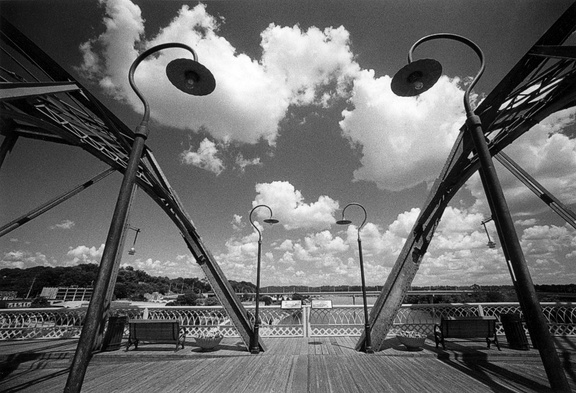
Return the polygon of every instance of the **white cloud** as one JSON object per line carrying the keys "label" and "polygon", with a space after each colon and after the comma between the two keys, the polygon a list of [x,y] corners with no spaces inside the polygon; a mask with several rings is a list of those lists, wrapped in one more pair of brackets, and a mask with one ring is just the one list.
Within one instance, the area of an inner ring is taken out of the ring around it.
{"label": "white cloud", "polygon": [[73,221],[69,220],[63,220],[61,223],[50,226],[50,229],[70,229],[74,227],[75,225],[75,223]]}
{"label": "white cloud", "polygon": [[67,257],[71,257],[72,259],[67,261],[66,265],[71,265],[85,263],[92,263],[99,264],[102,256],[105,244],[101,244],[99,248],[93,246],[89,247],[82,245],[75,248],[71,248],[67,253]]}
{"label": "white cloud", "polygon": [[[138,6],[125,1],[106,1],[106,32],[81,46],[84,56],[83,70],[86,76],[97,81],[109,93],[130,103],[136,111],[142,112],[142,104],[129,87],[126,76],[132,61],[137,57],[136,46],[148,48],[160,43],[179,42],[189,45],[197,52],[200,62],[210,69],[216,80],[216,90],[210,95],[202,97],[189,96],[170,85],[164,76],[167,63],[177,57],[190,57],[183,49],[166,49],[156,58],[152,57],[141,63],[135,75],[136,84],[150,103],[152,118],[164,124],[183,129],[198,130],[201,125],[217,140],[234,140],[246,143],[257,143],[261,138],[274,145],[280,120],[284,117],[289,105],[325,104],[331,97],[342,95],[348,80],[358,69],[349,47],[349,33],[343,28],[328,28],[322,31],[314,27],[302,32],[298,27],[281,27],[271,24],[262,34],[262,62],[238,52],[226,39],[218,34],[219,22],[206,11],[206,5],[199,4],[193,8],[183,5],[177,16],[150,41],[140,41],[144,33],[144,20]],[[335,83],[331,91],[326,87]]]}
{"label": "white cloud", "polygon": [[106,92],[118,98],[123,98],[126,91],[131,90],[128,86],[126,77],[131,64],[138,54],[134,44],[139,41],[144,32],[144,24],[139,7],[127,0],[100,1],[100,3],[105,5],[106,15],[103,21],[106,27],[106,31],[96,38],[82,44],[80,48],[84,56],[84,62],[79,69],[86,76],[97,81]]}
{"label": "white cloud", "polygon": [[242,216],[235,214],[231,223],[234,230],[235,231],[239,231],[243,229],[246,225],[246,224],[242,222]]}
{"label": "white cloud", "polygon": [[[276,181],[269,183],[260,183],[256,185],[257,196],[253,202],[253,206],[264,204],[269,206],[272,210],[275,218],[279,219],[281,224],[287,229],[308,228],[322,229],[328,227],[335,222],[334,213],[338,208],[338,202],[327,196],[320,196],[316,202],[310,203],[305,203],[301,192],[295,189],[293,185],[286,181]],[[268,211],[265,209],[258,209],[255,213],[262,217],[268,218]]]}
{"label": "white cloud", "polygon": [[206,138],[200,143],[199,149],[195,152],[190,150],[181,153],[181,158],[183,163],[201,168],[218,175],[225,169],[223,161],[218,156],[218,150],[215,143]]}
{"label": "white cloud", "polygon": [[6,252],[0,259],[0,268],[14,268],[25,269],[37,266],[47,266],[54,267],[57,262],[53,260],[49,260],[47,256],[39,252],[34,252],[23,250],[19,250],[15,251]]}
{"label": "white cloud", "polygon": [[251,166],[261,166],[262,164],[259,157],[255,158],[251,160],[245,159],[242,154],[238,154],[235,161],[236,166],[239,167],[241,172],[245,171],[246,167]]}
{"label": "white cloud", "polygon": [[463,93],[459,86],[459,79],[450,80],[444,75],[432,89],[417,97],[408,98],[395,96],[390,87],[391,78],[387,75],[376,79],[372,70],[363,70],[354,82],[353,94],[350,101],[355,109],[342,111],[343,120],[339,123],[344,133],[353,143],[359,143],[362,147],[362,167],[354,172],[355,179],[373,181],[382,189],[399,190],[409,188],[424,182],[431,182],[439,175],[440,171],[465,119],[462,101]]}
{"label": "white cloud", "polygon": [[160,260],[149,258],[143,259],[137,258],[130,261],[126,261],[122,265],[122,267],[132,266],[135,269],[144,271],[153,276],[176,278],[181,277],[202,277],[203,273],[201,268],[195,261],[193,257],[189,255],[177,255],[174,262],[168,259],[164,260]]}
{"label": "white cloud", "polygon": [[350,80],[360,69],[353,59],[349,46],[349,34],[344,27],[335,28],[329,27],[323,31],[313,26],[304,32],[298,26],[288,27],[283,27],[272,24],[261,34],[263,52],[262,65],[275,80],[285,80],[285,87],[290,91],[290,103],[304,105],[321,102],[325,104],[327,100],[325,95],[318,97],[322,87],[329,85],[333,79],[337,82],[334,94],[328,94],[328,96],[341,96]]}

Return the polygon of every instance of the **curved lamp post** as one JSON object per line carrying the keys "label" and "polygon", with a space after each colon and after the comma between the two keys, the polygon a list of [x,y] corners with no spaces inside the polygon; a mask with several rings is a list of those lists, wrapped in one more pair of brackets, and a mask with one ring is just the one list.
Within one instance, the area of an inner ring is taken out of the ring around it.
{"label": "curved lamp post", "polygon": [[127,228],[136,231],[133,243],[133,245],[128,252],[129,255],[135,255],[136,251],[135,246],[137,239],[139,232],[140,234],[141,229],[139,228],[134,228],[130,226]]}
{"label": "curved lamp post", "polygon": [[365,332],[364,349],[365,353],[372,353],[374,352],[371,346],[371,339],[369,317],[368,311],[366,289],[362,250],[360,233],[367,220],[367,213],[365,208],[360,203],[348,203],[342,211],[342,219],[337,221],[336,224],[341,225],[348,225],[353,222],[344,218],[346,209],[351,206],[357,206],[361,208],[364,214],[364,218],[357,231],[358,235],[357,239],[359,252],[359,258],[361,277],[361,286],[362,290],[364,314],[365,328]]}
{"label": "curved lamp post", "polygon": [[261,256],[262,236],[261,232],[254,223],[252,217],[253,212],[260,207],[264,207],[268,209],[270,213],[270,218],[262,220],[266,223],[273,224],[280,222],[273,218],[273,214],[271,208],[266,205],[262,204],[254,207],[251,211],[249,217],[251,223],[258,233],[259,237],[258,242],[257,267],[256,294],[255,292],[255,318],[253,334],[251,338],[250,351],[253,354],[259,354],[260,350],[259,339],[259,329],[260,325],[259,318],[259,298],[260,286],[261,264]]}
{"label": "curved lamp post", "polygon": [[132,88],[143,103],[145,111],[141,122],[135,131],[134,138],[107,238],[101,261],[96,283],[94,287],[92,299],[87,310],[81,334],[64,391],[69,392],[80,392],[85,374],[92,351],[98,328],[102,318],[105,298],[114,267],[116,257],[120,242],[125,226],[126,219],[140,161],[148,134],[148,125],[150,114],[149,104],[134,83],[134,74],[137,67],[144,59],[153,53],[168,48],[181,48],[192,52],[193,59],[176,59],[168,64],[166,72],[169,79],[177,88],[191,95],[208,95],[215,89],[215,82],[214,78],[208,69],[197,62],[197,56],[194,50],[188,46],[180,43],[167,43],[150,48],[138,56],[132,64],[129,73],[129,82]]}
{"label": "curved lamp post", "polygon": [[490,237],[485,224],[493,219],[491,217],[481,222],[485,230],[488,240],[487,246],[492,249],[496,248],[496,243],[492,241]]}
{"label": "curved lamp post", "polygon": [[447,33],[440,33],[426,36],[418,40],[410,49],[408,55],[409,64],[400,70],[394,77],[391,83],[392,91],[397,95],[406,97],[419,95],[433,86],[441,76],[442,68],[438,61],[431,59],[412,61],[412,54],[415,48],[424,42],[436,39],[448,39],[458,41],[466,45],[476,53],[481,63],[479,71],[465,91],[464,98],[464,105],[467,117],[466,124],[467,131],[471,137],[480,163],[480,174],[483,186],[510,271],[531,337],[535,345],[538,349],[552,389],[560,391],[570,391],[570,389],[537,297],[534,287],[514,226],[492,159],[482,128],[480,117],[475,115],[470,105],[469,98],[471,90],[484,72],[485,66],[484,55],[482,51],[473,41],[458,35]]}

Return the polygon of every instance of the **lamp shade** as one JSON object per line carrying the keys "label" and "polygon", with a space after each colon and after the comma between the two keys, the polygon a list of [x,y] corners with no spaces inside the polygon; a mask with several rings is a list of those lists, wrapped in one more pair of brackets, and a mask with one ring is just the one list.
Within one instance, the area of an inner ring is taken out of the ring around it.
{"label": "lamp shade", "polygon": [[263,221],[266,223],[271,224],[275,224],[279,222],[279,220],[272,218],[268,218],[270,219],[264,219]]}
{"label": "lamp shade", "polygon": [[341,225],[348,225],[352,223],[352,221],[351,220],[344,219],[336,221],[336,224]]}
{"label": "lamp shade", "polygon": [[193,60],[184,58],[172,60],[166,67],[166,74],[171,83],[180,90],[188,94],[198,96],[202,96],[210,94],[215,89],[216,83],[213,75],[205,66]]}
{"label": "lamp shade", "polygon": [[432,87],[438,80],[442,72],[442,67],[440,63],[433,59],[422,59],[410,63],[397,72],[393,78],[391,84],[391,89],[397,96],[408,97],[419,95]]}

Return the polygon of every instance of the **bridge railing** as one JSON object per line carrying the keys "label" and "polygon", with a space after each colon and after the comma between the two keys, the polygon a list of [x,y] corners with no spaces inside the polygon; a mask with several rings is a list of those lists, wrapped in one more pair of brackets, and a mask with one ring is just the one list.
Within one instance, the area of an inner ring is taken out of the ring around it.
{"label": "bridge railing", "polygon": [[[259,313],[261,320],[260,331],[261,337],[355,336],[359,336],[364,330],[363,306],[334,306],[328,309],[324,308],[317,309],[305,304],[301,309],[283,309],[279,306],[262,306]],[[0,340],[72,338],[79,336],[86,309],[63,309],[45,308],[38,309],[0,310]],[[500,314],[516,313],[522,314],[519,303],[452,303],[448,304],[405,304],[399,309],[389,334],[395,334],[403,330],[412,330],[427,334],[433,334],[434,324],[439,323],[441,317],[454,316],[494,316],[498,318]],[[125,315],[132,319],[142,319],[146,316],[150,319],[179,319],[188,337],[193,337],[201,331],[217,327],[225,337],[238,337],[237,332],[226,312],[222,307],[162,307],[143,309],[114,309],[115,315]],[[556,336],[576,336],[576,303],[540,303],[552,334]],[[247,306],[248,318],[253,323],[254,307]],[[497,323],[497,334],[504,334],[501,324]]]}

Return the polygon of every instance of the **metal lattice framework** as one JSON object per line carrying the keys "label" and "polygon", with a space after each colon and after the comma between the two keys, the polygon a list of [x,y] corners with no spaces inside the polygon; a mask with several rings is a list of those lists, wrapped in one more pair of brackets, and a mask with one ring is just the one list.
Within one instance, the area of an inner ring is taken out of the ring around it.
{"label": "metal lattice framework", "polygon": [[[532,127],[553,113],[576,105],[576,46],[562,46],[576,28],[576,2],[557,21],[538,41],[476,109],[474,113],[480,117],[491,155],[496,155]],[[371,312],[372,334],[372,346],[376,351],[380,348],[393,325],[393,321],[412,282],[443,213],[453,196],[479,168],[480,164],[464,125],[440,174],[433,186],[422,210]],[[546,193],[540,197],[549,205],[553,202]],[[355,347],[361,349],[364,343],[363,335]]]}
{"label": "metal lattice framework", "polygon": [[[4,137],[0,152],[0,165],[19,138],[29,138],[72,145],[82,148],[108,165],[115,170],[123,173],[126,169],[134,133],[102,104],[84,87],[31,41],[3,18],[0,24],[1,39],[0,74],[0,132]],[[247,313],[215,260],[203,243],[190,217],[186,212],[155,159],[151,151],[146,148],[139,165],[137,184],[164,210],[180,231],[189,249],[206,276],[244,342],[248,346],[252,330]],[[28,221],[30,217],[24,217],[18,224]]]}

